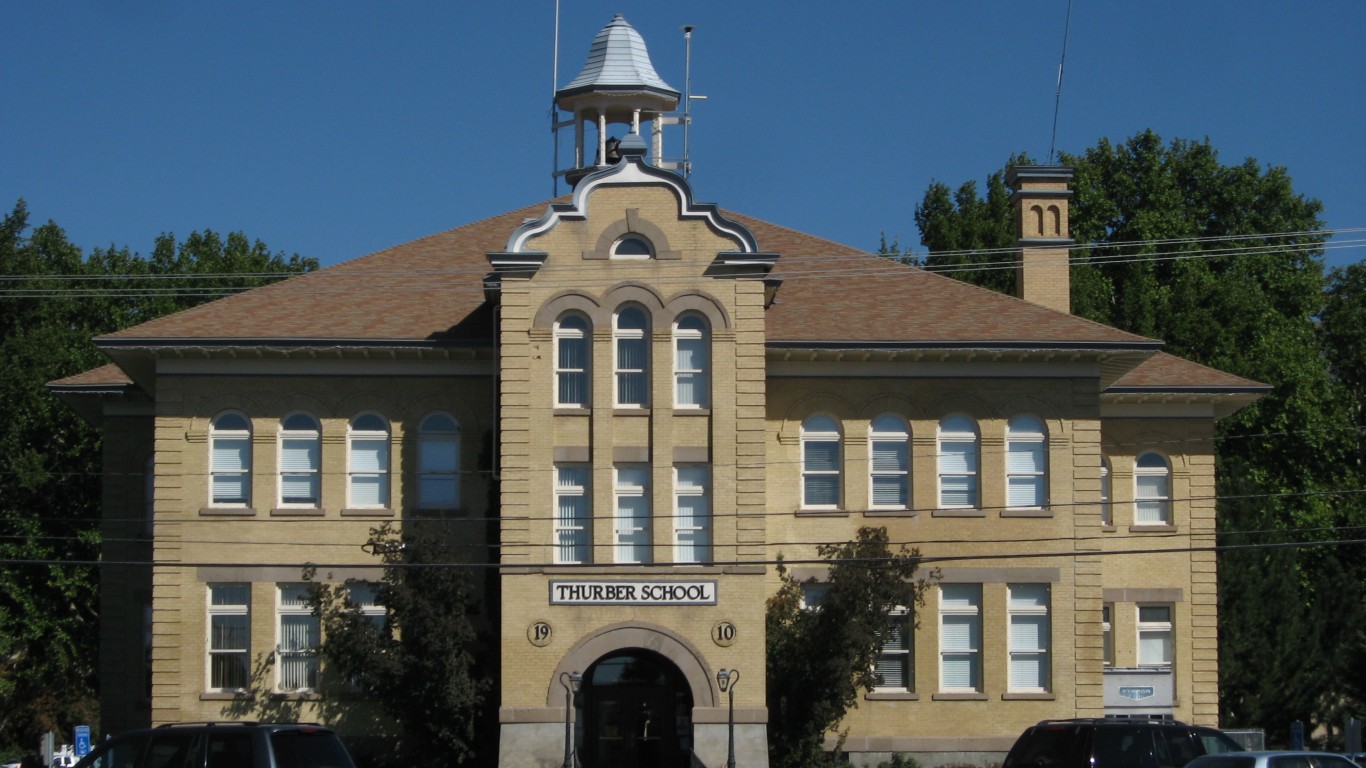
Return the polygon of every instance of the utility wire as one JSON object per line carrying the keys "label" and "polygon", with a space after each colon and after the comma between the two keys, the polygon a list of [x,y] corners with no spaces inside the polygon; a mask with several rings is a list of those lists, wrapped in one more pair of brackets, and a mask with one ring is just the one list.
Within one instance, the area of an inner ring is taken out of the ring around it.
{"label": "utility wire", "polygon": [[[1117,264],[1228,257],[1274,253],[1291,254],[1366,247],[1366,239],[1325,243],[1258,244],[1199,251],[1171,251],[1129,255],[1084,253],[1089,250],[1154,245],[1173,245],[1318,235],[1322,233],[1295,233],[1139,241],[1108,244],[1045,246],[1057,250],[1083,251],[1068,258],[1071,264]],[[227,286],[144,288],[134,289],[80,285],[54,288],[51,283],[84,283],[100,281],[136,281],[147,276],[21,275],[0,277],[0,285],[11,283],[19,287],[0,289],[0,298],[102,297],[107,298],[152,298],[160,296],[217,297],[269,286]],[[903,266],[893,266],[921,259],[1016,254],[1018,247],[937,252],[921,255],[896,254],[896,259],[870,253],[781,257],[776,275],[789,282],[864,275],[905,274]],[[406,286],[422,282],[421,278],[458,278],[462,276],[482,281],[490,270],[483,265],[439,270],[394,270],[292,273],[277,275],[278,280],[314,278],[328,286],[311,289],[309,295],[348,295],[385,286],[387,279]],[[590,268],[580,265],[557,267],[548,265],[538,270],[538,278],[546,282],[572,275],[564,284],[583,288],[616,284],[605,278],[581,279]],[[917,267],[923,271],[944,274],[1018,269],[1018,261],[1012,258],[999,261]],[[654,281],[663,285],[695,280],[694,267],[681,263],[665,265],[656,271],[664,273]],[[184,280],[237,279],[232,273],[184,276]],[[855,268],[850,261],[862,257],[869,260]],[[1335,231],[1339,232],[1366,232],[1366,228]],[[767,273],[756,271],[751,277],[762,278]],[[39,288],[24,287],[34,284],[43,284]]]}
{"label": "utility wire", "polygon": [[[650,565],[605,563],[565,564],[545,562],[518,562],[496,563],[472,562],[376,563],[346,562],[324,563],[306,561],[296,562],[239,562],[197,561],[0,559],[0,566],[31,566],[177,568],[294,568],[311,567],[319,570],[356,568],[361,567],[405,570],[443,568],[457,568],[474,570],[537,569],[550,573],[583,574],[614,570],[630,570],[638,573],[644,566],[653,575],[687,576],[691,568],[702,567],[722,568],[761,565],[815,565],[850,564],[875,565],[895,562],[901,558],[894,557],[880,558],[854,558],[834,560],[823,558],[769,558],[718,560],[694,564],[667,563]],[[1366,538],[1321,541],[1215,545],[1114,550],[1083,550],[1035,551],[1008,553],[923,556],[913,558],[922,564],[1009,559],[1078,558],[1195,553],[1216,553],[1237,551],[1312,548],[1366,544]],[[663,568],[683,568],[664,573]]]}

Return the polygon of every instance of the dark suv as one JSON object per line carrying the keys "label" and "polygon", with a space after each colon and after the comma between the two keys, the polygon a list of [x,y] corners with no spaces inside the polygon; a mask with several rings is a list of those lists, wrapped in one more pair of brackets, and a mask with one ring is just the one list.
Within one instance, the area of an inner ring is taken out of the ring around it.
{"label": "dark suv", "polygon": [[1204,754],[1243,751],[1242,747],[1225,734],[1213,728],[1188,725],[1174,720],[1126,718],[1094,718],[1090,719],[1045,720],[1029,728],[1017,739],[1001,768],[1181,768],[1193,759]]}
{"label": "dark suv", "polygon": [[304,724],[268,724],[243,722],[169,724],[150,729],[126,732],[106,740],[97,746],[77,764],[76,768],[356,768],[349,755],[334,731],[321,726]]}

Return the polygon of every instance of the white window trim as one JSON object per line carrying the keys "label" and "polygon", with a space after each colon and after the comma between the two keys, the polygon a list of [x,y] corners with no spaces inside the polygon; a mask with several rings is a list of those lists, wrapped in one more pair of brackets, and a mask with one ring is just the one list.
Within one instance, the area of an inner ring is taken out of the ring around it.
{"label": "white window trim", "polygon": [[[651,527],[652,519],[649,488],[649,464],[629,464],[614,467],[614,561],[619,564],[647,564],[651,563]],[[634,520],[622,503],[624,499],[640,499],[644,505],[641,518]],[[640,479],[637,483],[630,479],[630,475],[638,475]]]}
{"label": "white window trim", "polygon": [[[299,583],[281,583],[276,585],[275,595],[276,601],[276,641],[275,688],[276,692],[295,693],[310,693],[316,690],[317,686],[319,659],[318,647],[316,643],[320,641],[320,622],[313,614],[305,599],[297,603],[286,603],[285,596],[286,590],[302,590],[302,594],[306,594],[307,584]],[[288,617],[301,617],[312,618],[312,633],[315,644],[305,649],[293,650],[285,650],[284,619]],[[283,678],[287,659],[299,659],[312,668],[311,674],[315,684],[295,687],[285,687]]]}
{"label": "white window trim", "polygon": [[[220,508],[250,508],[252,495],[252,481],[253,447],[251,421],[243,414],[236,411],[227,411],[216,416],[210,425],[209,440],[209,471],[208,486],[209,506]],[[218,440],[244,440],[246,445],[244,465],[240,470],[228,471],[216,471],[214,458]],[[215,481],[218,476],[231,476],[240,478],[243,485],[243,501],[219,501],[214,494]],[[244,419],[247,423],[247,429],[220,429],[218,424],[222,418],[233,416]]]}
{"label": "white window trim", "polygon": [[[710,403],[710,377],[711,351],[709,325],[706,318],[696,313],[687,313],[676,319],[673,325],[673,338],[674,380],[673,393],[674,407],[680,409],[706,409]],[[690,368],[686,369],[681,366],[679,350],[681,342],[688,340],[701,340],[704,359],[702,368]],[[684,376],[694,376],[697,380],[698,402],[684,403],[679,396],[682,382]],[[689,319],[701,320],[702,328],[683,328],[679,325]]]}
{"label": "white window trim", "polygon": [[[1007,690],[1011,692],[1032,693],[1045,693],[1051,690],[1052,658],[1051,591],[1048,584],[1011,584],[1007,590],[1008,636],[1007,641],[1008,662],[1007,667]],[[1042,658],[1042,685],[1014,687],[1014,666],[1017,657],[1037,656]],[[1025,649],[1016,647],[1016,619],[1032,618],[1043,617],[1044,621],[1040,639],[1040,647]],[[1042,588],[1044,595],[1044,604],[1022,604],[1015,599],[1016,590],[1035,589]]]}
{"label": "white window trim", "polygon": [[[624,409],[644,409],[650,406],[651,386],[650,368],[651,360],[651,344],[650,315],[644,308],[636,305],[625,305],[617,310],[613,317],[612,363],[613,367],[613,400],[615,408]],[[643,344],[644,361],[642,368],[621,368],[620,363],[620,353],[619,346],[621,341],[641,340]],[[622,377],[627,375],[640,375],[644,380],[643,403],[623,402],[620,384]],[[634,310],[640,313],[644,321],[644,329],[622,329],[619,324],[620,315],[629,310]]]}
{"label": "white window trim", "polygon": [[[1173,605],[1168,603],[1140,603],[1135,606],[1136,625],[1135,630],[1137,644],[1135,657],[1139,668],[1168,669],[1173,667],[1174,663],[1176,635],[1174,630],[1175,616],[1175,610]],[[1168,658],[1160,662],[1144,661],[1142,657],[1143,649],[1143,639],[1145,634],[1165,634],[1170,654]],[[1167,620],[1159,622],[1142,620],[1142,613],[1144,608],[1161,608],[1167,611]]]}
{"label": "white window trim", "polygon": [[1100,464],[1100,488],[1101,504],[1100,509],[1102,526],[1114,526],[1113,509],[1113,497],[1112,476],[1109,459],[1102,457]]}
{"label": "white window trim", "polygon": [[[844,457],[842,432],[838,430],[840,423],[838,419],[818,414],[807,418],[802,424],[800,438],[800,470],[801,476],[800,499],[801,509],[816,510],[833,510],[842,508],[843,498],[843,467]],[[807,477],[835,477],[835,503],[825,504],[817,504],[807,500]],[[807,445],[813,443],[833,443],[835,447],[835,469],[811,469],[807,462]],[[827,418],[834,422],[837,427],[836,431],[808,429],[808,425],[816,418]]]}
{"label": "white window trim", "polygon": [[[441,411],[427,413],[419,424],[417,454],[417,483],[413,491],[418,509],[458,509],[462,508],[461,467],[462,434],[458,420],[448,413]],[[425,453],[430,445],[449,443],[454,447],[454,465],[453,469],[423,470]],[[424,480],[430,479],[441,480],[454,484],[454,501],[449,505],[428,503],[423,497]],[[427,429],[427,423],[434,417],[443,417],[450,420],[454,427],[454,431]]]}
{"label": "white window trim", "polygon": [[[937,494],[937,505],[943,509],[978,509],[982,503],[980,481],[981,451],[980,435],[976,429],[976,421],[965,415],[957,414],[974,425],[974,431],[945,431],[943,425],[951,416],[941,420],[936,432],[937,461],[936,472],[938,485]],[[944,466],[945,448],[946,443],[966,443],[971,442],[970,467],[964,471],[948,472]],[[968,478],[972,502],[967,504],[945,504],[945,491],[944,480],[948,477],[959,477]]]}
{"label": "white window trim", "polygon": [[[1007,423],[1006,438],[1006,458],[1005,463],[1007,507],[1013,509],[1043,509],[1049,505],[1048,443],[1046,429],[1043,420],[1031,415],[1022,415],[1013,418]],[[1016,506],[1010,504],[1011,481],[1016,478],[1038,478],[1039,482],[1037,503]],[[1016,448],[1016,444],[1021,445],[1039,446],[1042,466],[1036,470],[1027,472],[1019,471],[1012,471],[1012,455],[1017,452],[1027,452]],[[1037,422],[1039,431],[1025,431],[1013,428],[1022,417]]]}
{"label": "white window trim", "polygon": [[[983,686],[983,620],[982,611],[983,591],[980,585],[946,585],[940,584],[939,625],[939,656],[940,660],[939,679],[939,690],[944,693],[981,693]],[[949,655],[969,657],[973,667],[972,677],[976,679],[976,686],[957,688],[946,686],[944,680],[945,660]],[[945,619],[949,617],[969,617],[975,619],[969,648],[947,650],[944,637]],[[948,606],[944,598],[945,587],[953,586],[974,587],[975,604],[966,606]]]}
{"label": "white window trim", "polygon": [[[390,506],[392,497],[392,457],[391,432],[388,420],[382,415],[370,411],[358,415],[349,422],[347,434],[347,507],[353,509],[385,509]],[[378,469],[361,471],[355,467],[355,442],[361,440],[383,440],[384,454]],[[374,477],[380,485],[379,503],[358,503],[355,498],[355,483],[357,479]],[[382,430],[358,430],[354,426],[359,419],[374,415],[384,422],[386,428]]]}
{"label": "white window trim", "polygon": [[[554,520],[551,545],[553,553],[553,562],[557,564],[587,564],[593,562],[592,530],[591,526],[592,514],[591,473],[588,464],[561,464],[555,466],[552,481],[554,485]],[[563,556],[562,535],[566,531],[578,531],[577,536],[583,539],[586,557],[582,559],[568,559]],[[560,500],[566,496],[581,497],[585,500],[582,518],[568,523],[562,519]],[[576,485],[562,485],[561,480],[567,471],[582,471],[584,483]]]}
{"label": "white window trim", "polygon": [[1115,655],[1113,623],[1114,605],[1106,602],[1102,607],[1102,641],[1103,667],[1113,667]]}
{"label": "white window trim", "polygon": [[[868,449],[868,467],[869,471],[868,504],[870,509],[885,510],[902,510],[910,508],[910,458],[911,450],[910,433],[902,419],[893,416],[900,424],[899,431],[876,431],[876,423],[887,417],[881,416],[870,422]],[[875,451],[878,443],[900,443],[905,449],[905,468],[898,470],[880,470],[875,467]],[[876,481],[878,477],[899,477],[902,492],[907,503],[896,505],[877,504],[875,491]]]}
{"label": "white window trim", "polygon": [[[673,559],[676,564],[698,565],[713,561],[713,516],[711,492],[712,473],[710,465],[694,464],[674,466],[674,517],[673,528],[674,536]],[[705,518],[690,525],[684,525],[681,500],[685,498],[702,498],[705,510]],[[685,557],[684,535],[691,533],[699,534],[689,548],[701,556]],[[701,475],[701,482],[685,486],[682,481],[682,474],[694,472]]]}
{"label": "white window trim", "polygon": [[[1154,451],[1149,451],[1141,454],[1135,458],[1134,473],[1134,526],[1151,525],[1173,525],[1173,512],[1172,503],[1173,485],[1171,465],[1168,457]],[[1159,495],[1142,495],[1141,477],[1161,477],[1164,481],[1163,493]],[[1160,511],[1160,520],[1139,520],[1139,507],[1145,503],[1156,503]],[[1156,456],[1162,463],[1162,467],[1140,467],[1140,463],[1145,456]]]}
{"label": "white window trim", "polygon": [[[655,257],[655,248],[653,243],[642,234],[632,232],[624,235],[614,242],[610,250],[610,258],[614,260],[649,260]],[[644,245],[647,252],[642,254],[621,253],[622,245],[630,241],[637,241]]]}
{"label": "white window trim", "polygon": [[913,612],[904,606],[898,606],[889,613],[899,625],[898,630],[901,636],[901,648],[888,651],[884,642],[880,647],[877,661],[881,662],[884,657],[897,656],[903,669],[903,679],[906,684],[902,686],[876,684],[872,690],[883,693],[915,692],[914,679],[915,671],[914,640],[915,628],[913,618]]}
{"label": "white window trim", "polygon": [[[556,408],[586,408],[591,406],[592,379],[590,374],[592,355],[592,325],[584,315],[569,312],[557,321],[554,328],[554,371],[552,395]],[[566,368],[561,366],[561,344],[570,340],[583,342],[583,368]],[[583,402],[567,402],[560,399],[562,378],[568,375],[582,377]],[[570,318],[574,318],[583,322],[584,328],[566,328],[563,323]]]}
{"label": "white window trim", "polygon": [[[281,420],[277,436],[277,503],[282,508],[293,508],[314,509],[322,507],[321,469],[322,455],[321,422],[311,414],[292,414]],[[317,465],[311,466],[306,470],[291,470],[287,472],[283,466],[285,440],[308,440],[316,447]],[[311,502],[286,502],[284,496],[285,476],[313,477],[312,484],[316,492],[316,496]],[[284,428],[284,422],[294,415],[304,415],[312,420],[315,428],[308,430],[289,430]]]}
{"label": "white window trim", "polygon": [[[205,633],[205,663],[204,676],[205,690],[211,692],[239,692],[246,689],[242,687],[230,688],[213,686],[213,660],[216,655],[242,656],[247,670],[249,685],[251,644],[250,640],[251,610],[250,603],[251,587],[249,583],[225,583],[209,583],[205,592],[206,610]],[[214,616],[246,616],[247,636],[247,646],[239,648],[213,648],[213,620]],[[247,602],[239,604],[214,604],[213,593],[215,587],[232,588],[245,588]]]}

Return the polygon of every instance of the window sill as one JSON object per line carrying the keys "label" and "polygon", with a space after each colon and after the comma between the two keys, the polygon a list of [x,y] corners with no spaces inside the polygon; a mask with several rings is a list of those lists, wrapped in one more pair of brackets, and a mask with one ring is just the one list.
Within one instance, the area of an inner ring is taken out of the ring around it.
{"label": "window sill", "polygon": [[254,695],[247,691],[215,691],[211,692],[204,692],[199,695],[199,701],[250,701],[254,700]]}
{"label": "window sill", "polygon": [[1100,529],[1104,532],[1116,532],[1118,529],[1116,525],[1110,524],[1102,524]]}
{"label": "window sill", "polygon": [[395,513],[393,509],[389,508],[345,508],[341,510],[342,517],[393,517]]}
{"label": "window sill", "polygon": [[279,508],[273,508],[270,512],[270,516],[289,517],[321,517],[325,515],[325,510],[319,507],[281,507]]}
{"label": "window sill", "polygon": [[1173,532],[1177,531],[1177,526],[1170,524],[1136,524],[1129,527],[1130,533],[1155,532]]}
{"label": "window sill", "polygon": [[710,408],[702,407],[691,408],[675,406],[673,409],[673,415],[677,417],[703,417],[710,416],[711,412]]}
{"label": "window sill", "polygon": [[577,406],[554,406],[554,415],[559,416],[584,416],[591,415],[592,411],[591,407]]}
{"label": "window sill", "polygon": [[846,510],[835,508],[799,508],[794,511],[794,515],[801,517],[848,517],[850,513]]}
{"label": "window sill", "polygon": [[1000,514],[1001,518],[1050,518],[1054,516],[1050,508],[1014,508],[1002,510]]}
{"label": "window sill", "polygon": [[871,509],[865,510],[862,514],[866,517],[915,517],[919,515],[919,510],[904,508],[900,509]]}
{"label": "window sill", "polygon": [[864,699],[870,701],[916,701],[920,700],[919,694],[911,691],[901,691],[893,690],[879,691],[875,690],[865,694]]}
{"label": "window sill", "polygon": [[268,697],[273,701],[320,701],[324,698],[318,693],[305,691],[300,691],[296,692],[272,692]]}
{"label": "window sill", "polygon": [[936,701],[986,701],[990,699],[985,693],[977,692],[964,692],[962,693],[936,693],[931,696],[931,700]]}
{"label": "window sill", "polygon": [[258,513],[253,507],[204,507],[199,510],[199,516],[222,517],[247,517],[254,516]]}
{"label": "window sill", "polygon": [[961,518],[985,518],[987,515],[984,509],[973,508],[942,508],[936,509],[932,512],[932,517]]}
{"label": "window sill", "polygon": [[1049,692],[1035,692],[1031,693],[1021,692],[1008,692],[1002,694],[1001,700],[1006,701],[1051,701],[1056,700],[1056,694]]}
{"label": "window sill", "polygon": [[638,407],[638,408],[618,406],[613,409],[613,415],[619,417],[649,417],[651,414],[651,409],[648,407]]}

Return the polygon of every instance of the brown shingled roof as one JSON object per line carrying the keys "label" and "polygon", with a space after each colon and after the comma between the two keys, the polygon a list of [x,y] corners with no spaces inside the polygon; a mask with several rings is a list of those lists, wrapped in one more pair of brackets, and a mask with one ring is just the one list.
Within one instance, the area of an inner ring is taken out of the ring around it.
{"label": "brown shingled roof", "polygon": [[[513,230],[526,219],[543,214],[548,203],[540,203],[157,319],[97,339],[110,347],[141,342],[323,341],[485,343],[492,337],[492,309],[484,300],[482,278],[490,269],[484,254],[502,249]],[[749,227],[762,250],[782,255],[773,274],[785,280],[766,316],[769,342],[994,344],[1157,345],[1151,340],[937,275],[757,219],[726,212],[726,216]]]}
{"label": "brown shingled roof", "polygon": [[772,275],[784,279],[775,302],[764,315],[768,342],[863,343],[912,343],[980,345],[1083,345],[1157,347],[1156,341],[917,268],[742,215],[726,213],[728,217],[749,227],[762,250],[782,255]]}
{"label": "brown shingled roof", "polygon": [[49,382],[47,387],[60,388],[114,387],[131,385],[132,381],[117,364],[110,363],[91,370]]}
{"label": "brown shingled roof", "polygon": [[1213,390],[1243,390],[1262,392],[1271,389],[1268,385],[1214,369],[1167,353],[1159,352],[1146,360],[1113,383],[1107,391],[1115,392],[1148,390],[1161,391]]}
{"label": "brown shingled roof", "polygon": [[100,337],[96,342],[117,344],[139,341],[237,340],[258,341],[328,340],[373,342],[414,341],[488,342],[492,333],[492,308],[485,305],[482,277],[491,270],[484,254],[501,249],[510,233],[526,218],[540,215],[547,206],[542,203],[433,235],[267,286],[221,299]]}

